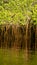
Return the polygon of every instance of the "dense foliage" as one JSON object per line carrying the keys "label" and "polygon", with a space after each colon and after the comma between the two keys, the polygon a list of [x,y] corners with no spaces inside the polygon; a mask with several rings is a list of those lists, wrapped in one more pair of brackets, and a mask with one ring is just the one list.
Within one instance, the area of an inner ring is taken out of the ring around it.
{"label": "dense foliage", "polygon": [[37,24],[37,0],[0,0],[0,24],[5,23],[15,23],[16,24],[17,23],[26,24],[28,18],[31,18],[31,22],[35,22],[33,23]]}

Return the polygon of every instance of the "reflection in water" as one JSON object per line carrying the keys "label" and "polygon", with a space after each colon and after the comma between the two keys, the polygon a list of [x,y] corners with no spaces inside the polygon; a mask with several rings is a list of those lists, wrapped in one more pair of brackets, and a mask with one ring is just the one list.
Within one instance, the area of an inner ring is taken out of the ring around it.
{"label": "reflection in water", "polygon": [[32,51],[29,50],[28,51],[26,50],[25,50],[21,49],[23,50],[19,49],[0,49],[0,65],[2,65],[3,62],[3,65],[37,65],[37,51],[30,50]]}
{"label": "reflection in water", "polygon": [[[23,62],[23,64],[22,65],[35,65],[36,56],[37,56],[35,50],[33,51],[33,50],[19,50],[19,55],[18,56],[21,56],[21,59],[20,59],[20,57],[19,57],[19,63],[21,62],[21,63]],[[20,61],[21,60],[21,61]],[[37,63],[36,64],[37,64]]]}
{"label": "reflection in water", "polygon": [[36,65],[37,63],[35,63],[36,57],[35,59],[36,54],[35,56],[35,51],[31,51],[29,54],[28,59],[28,64],[31,65]]}

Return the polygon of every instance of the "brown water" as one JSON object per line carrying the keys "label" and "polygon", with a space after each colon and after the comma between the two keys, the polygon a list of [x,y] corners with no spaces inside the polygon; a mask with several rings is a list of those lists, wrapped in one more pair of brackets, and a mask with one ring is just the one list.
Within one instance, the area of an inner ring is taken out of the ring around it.
{"label": "brown water", "polygon": [[37,65],[37,51],[32,51],[34,50],[30,51],[26,50],[22,49],[23,50],[19,49],[0,49],[0,65]]}

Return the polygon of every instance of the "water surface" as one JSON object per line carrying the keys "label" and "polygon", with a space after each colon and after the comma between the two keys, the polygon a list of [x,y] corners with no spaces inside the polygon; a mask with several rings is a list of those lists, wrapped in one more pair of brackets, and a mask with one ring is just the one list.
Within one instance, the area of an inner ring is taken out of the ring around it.
{"label": "water surface", "polygon": [[30,51],[26,50],[22,49],[23,50],[19,49],[0,49],[0,65],[37,65],[37,51],[32,51],[34,50]]}

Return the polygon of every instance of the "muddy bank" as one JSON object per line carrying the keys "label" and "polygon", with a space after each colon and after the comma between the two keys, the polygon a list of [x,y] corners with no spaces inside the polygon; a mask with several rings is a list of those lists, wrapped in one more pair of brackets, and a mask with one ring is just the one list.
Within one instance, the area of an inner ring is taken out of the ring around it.
{"label": "muddy bank", "polygon": [[26,49],[26,48],[29,49],[35,49],[37,46],[36,47],[37,43],[37,25],[29,25],[31,26],[27,28],[27,26],[25,25],[18,25],[10,24],[6,24],[4,25],[0,25],[0,47],[3,48],[11,48],[14,47],[19,48],[23,49],[21,48]]}

